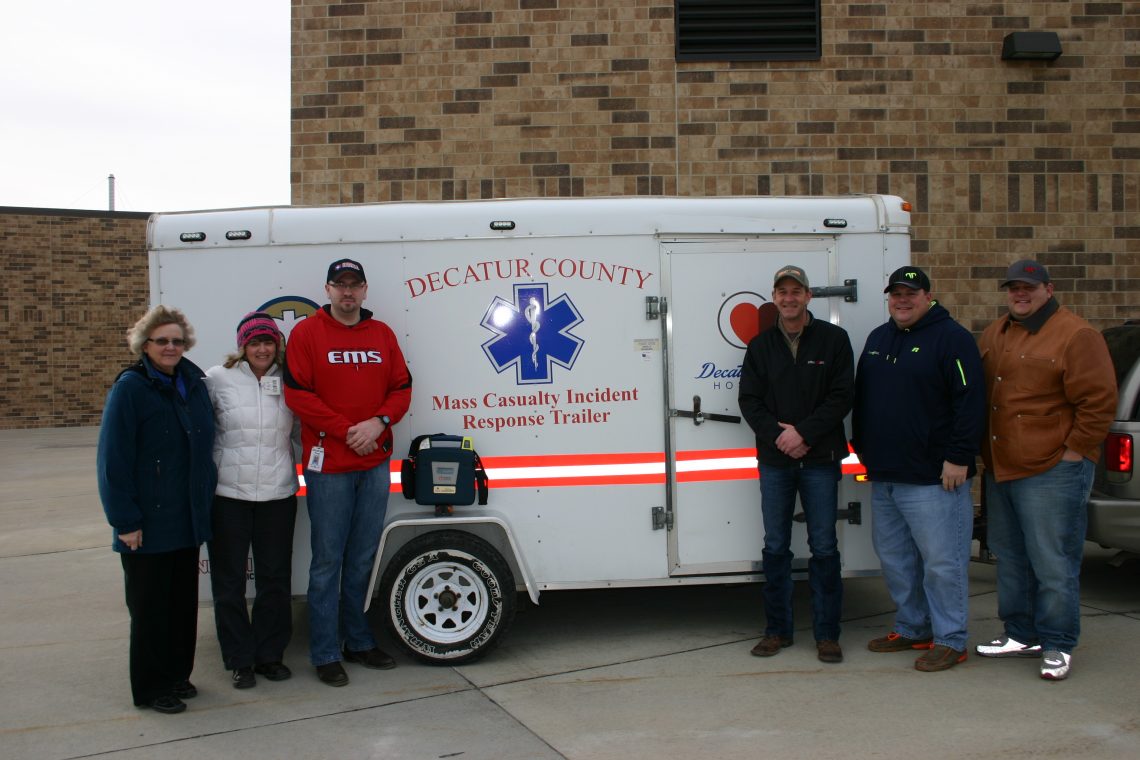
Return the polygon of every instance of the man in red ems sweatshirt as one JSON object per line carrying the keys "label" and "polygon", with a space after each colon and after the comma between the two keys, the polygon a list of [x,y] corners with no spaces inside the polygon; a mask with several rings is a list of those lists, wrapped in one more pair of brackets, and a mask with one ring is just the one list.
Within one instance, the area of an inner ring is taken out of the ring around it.
{"label": "man in red ems sweatshirt", "polygon": [[302,423],[302,439],[312,551],[308,590],[311,660],[321,681],[335,687],[349,683],[341,659],[379,670],[395,667],[393,659],[378,648],[364,613],[365,596],[385,516],[390,486],[391,427],[408,411],[411,395],[411,377],[393,331],[362,307],[368,287],[362,265],[344,258],[329,265],[325,289],[330,303],[293,327],[286,356],[285,401]]}

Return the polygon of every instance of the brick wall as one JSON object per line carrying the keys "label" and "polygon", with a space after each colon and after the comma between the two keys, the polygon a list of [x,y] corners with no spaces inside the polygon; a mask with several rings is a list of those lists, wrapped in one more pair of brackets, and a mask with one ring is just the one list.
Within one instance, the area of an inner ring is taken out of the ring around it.
{"label": "brick wall", "polygon": [[125,330],[145,312],[149,299],[146,244],[147,214],[0,208],[0,261],[3,265],[0,299],[0,334],[4,337],[0,365],[0,405],[4,410],[0,428],[8,429],[99,424],[105,393],[118,372],[132,360],[125,343]]}
{"label": "brick wall", "polygon": [[[673,0],[293,0],[292,199],[301,204],[506,197],[657,194],[691,196],[891,192],[914,202],[914,260],[933,277],[936,294],[966,326],[977,331],[1003,310],[996,279],[1012,259],[1035,256],[1052,268],[1061,301],[1102,327],[1140,314],[1140,119],[1140,15],[1134,2],[948,2],[823,0],[823,58],[806,62],[675,63]],[[1054,63],[999,60],[1004,35],[1020,30],[1058,32],[1065,53]]]}

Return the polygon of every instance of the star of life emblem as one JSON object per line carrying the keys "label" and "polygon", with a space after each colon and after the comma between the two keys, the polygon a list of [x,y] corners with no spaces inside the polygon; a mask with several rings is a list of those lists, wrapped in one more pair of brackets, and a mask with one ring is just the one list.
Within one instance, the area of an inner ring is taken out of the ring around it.
{"label": "star of life emblem", "polygon": [[554,365],[571,369],[585,341],[569,332],[584,320],[566,293],[550,301],[548,294],[548,285],[544,283],[514,285],[514,302],[496,296],[486,311],[480,325],[496,335],[481,345],[483,351],[498,374],[513,367],[516,374],[516,383],[521,385],[552,383]]}

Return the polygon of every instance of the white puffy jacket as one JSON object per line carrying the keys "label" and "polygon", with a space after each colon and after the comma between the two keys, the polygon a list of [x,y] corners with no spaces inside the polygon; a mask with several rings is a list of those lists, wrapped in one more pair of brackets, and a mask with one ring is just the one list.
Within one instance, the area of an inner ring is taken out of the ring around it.
{"label": "white puffy jacket", "polygon": [[[269,501],[287,497],[298,492],[298,483],[292,440],[294,417],[285,404],[283,392],[272,395],[264,392],[259,381],[245,360],[232,367],[214,366],[208,370],[206,382],[215,411],[216,427],[214,458],[218,473],[217,495],[247,501]],[[281,369],[274,364],[265,375],[280,377]]]}

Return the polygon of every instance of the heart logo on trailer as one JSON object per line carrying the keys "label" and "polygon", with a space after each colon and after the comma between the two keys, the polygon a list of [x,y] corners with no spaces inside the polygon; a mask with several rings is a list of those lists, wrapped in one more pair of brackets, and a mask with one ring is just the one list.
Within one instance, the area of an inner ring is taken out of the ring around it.
{"label": "heart logo on trailer", "polygon": [[722,304],[718,313],[718,328],[723,339],[733,347],[745,349],[752,338],[775,324],[779,313],[775,306],[760,294],[749,291],[741,291],[728,296]]}

